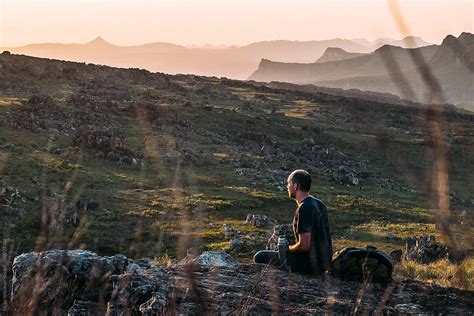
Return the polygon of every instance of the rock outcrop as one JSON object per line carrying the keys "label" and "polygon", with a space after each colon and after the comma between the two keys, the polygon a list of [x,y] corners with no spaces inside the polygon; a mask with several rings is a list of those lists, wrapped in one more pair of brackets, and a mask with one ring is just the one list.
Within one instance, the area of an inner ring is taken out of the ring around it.
{"label": "rock outcrop", "polygon": [[339,61],[358,57],[366,54],[361,53],[354,53],[348,52],[340,48],[336,47],[328,47],[322,56],[318,59],[317,59],[316,63],[321,63],[335,61]]}
{"label": "rock outcrop", "polygon": [[[151,259],[132,260],[122,255],[99,257],[94,253],[82,250],[61,251],[53,250],[40,253],[27,253],[14,258],[12,293],[9,309],[11,314],[96,315],[118,315],[197,314],[266,314],[315,313],[354,314],[441,313],[465,313],[474,309],[474,292],[439,287],[412,281],[393,283],[384,288],[378,284],[364,284],[341,281],[327,276],[313,277],[297,274],[291,274],[263,265],[233,263],[226,265],[216,265],[211,263],[220,261],[221,254],[207,253],[197,259],[165,268],[156,266]],[[211,256],[220,256],[215,260]]]}

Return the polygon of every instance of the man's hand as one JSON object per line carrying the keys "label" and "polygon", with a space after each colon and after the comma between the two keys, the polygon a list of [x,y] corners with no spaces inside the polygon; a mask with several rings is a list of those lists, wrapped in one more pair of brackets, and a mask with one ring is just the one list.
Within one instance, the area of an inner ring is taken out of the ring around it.
{"label": "man's hand", "polygon": [[310,250],[311,234],[309,231],[308,233],[304,233],[298,234],[299,238],[297,243],[289,246],[289,251],[292,252],[307,252]]}

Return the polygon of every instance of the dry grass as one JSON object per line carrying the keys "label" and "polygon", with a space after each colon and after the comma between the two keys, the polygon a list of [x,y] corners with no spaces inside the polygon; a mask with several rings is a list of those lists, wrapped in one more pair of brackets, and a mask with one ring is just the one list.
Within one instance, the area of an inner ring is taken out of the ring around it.
{"label": "dry grass", "polygon": [[474,290],[474,257],[466,259],[459,264],[451,263],[446,258],[426,265],[421,264],[411,261],[407,261],[396,267],[394,278],[397,279],[414,279],[446,287],[455,287],[468,290]]}
{"label": "dry grass", "polygon": [[173,258],[171,257],[166,253],[162,255],[154,258],[153,263],[160,267],[171,267],[174,262]]}

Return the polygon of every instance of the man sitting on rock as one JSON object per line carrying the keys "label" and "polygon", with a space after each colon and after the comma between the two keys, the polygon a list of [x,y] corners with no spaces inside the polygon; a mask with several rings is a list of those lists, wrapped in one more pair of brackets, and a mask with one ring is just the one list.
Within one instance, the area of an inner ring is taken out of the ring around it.
{"label": "man sitting on rock", "polygon": [[[295,170],[289,176],[287,180],[287,187],[289,196],[296,200],[297,206],[293,220],[293,229],[296,239],[296,243],[289,246],[289,252],[287,255],[288,267],[290,271],[311,274],[321,274],[330,268],[333,252],[332,245],[332,241],[329,229],[327,209],[323,202],[309,194],[311,183],[311,176],[306,170]],[[264,250],[256,253],[254,257],[254,263],[264,263],[279,266],[283,264],[280,260],[278,251]]]}

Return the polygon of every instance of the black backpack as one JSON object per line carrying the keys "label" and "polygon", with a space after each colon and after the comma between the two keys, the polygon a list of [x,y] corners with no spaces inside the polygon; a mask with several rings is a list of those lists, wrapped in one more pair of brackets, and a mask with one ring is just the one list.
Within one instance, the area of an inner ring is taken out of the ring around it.
{"label": "black backpack", "polygon": [[344,248],[336,253],[332,262],[331,274],[344,280],[357,281],[365,281],[377,283],[386,284],[392,280],[393,260],[389,255],[373,246],[366,246],[365,248],[359,247],[352,247]]}

